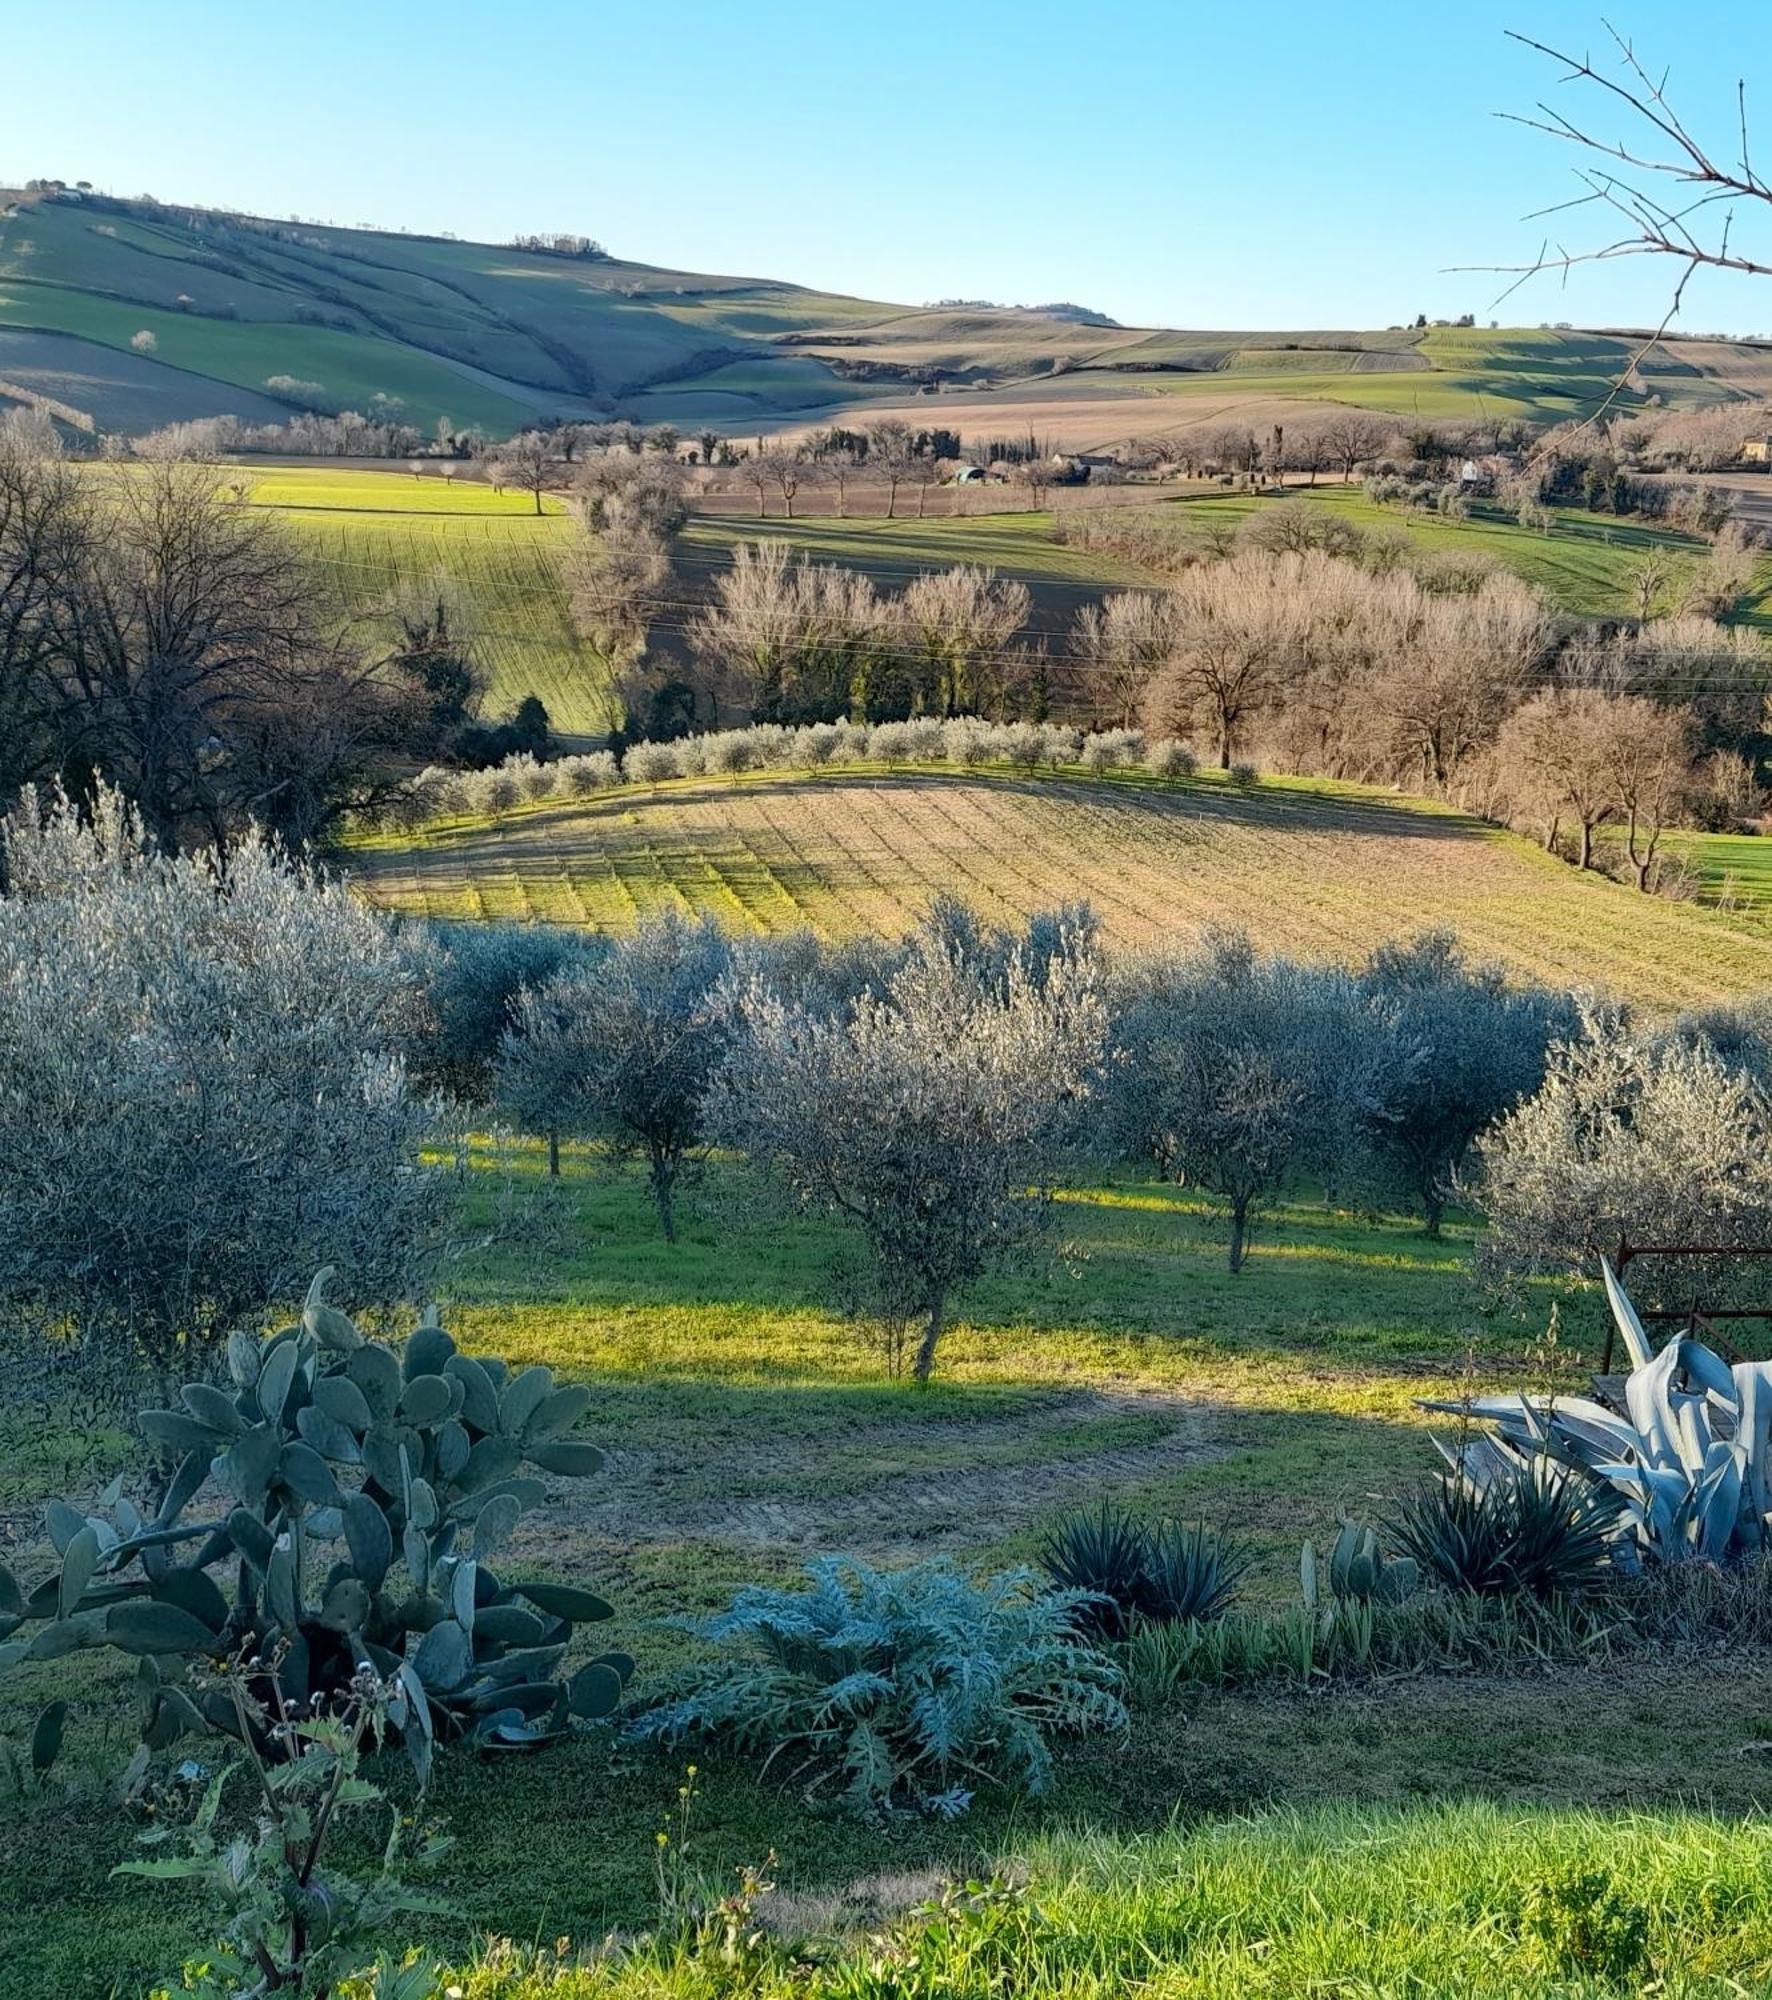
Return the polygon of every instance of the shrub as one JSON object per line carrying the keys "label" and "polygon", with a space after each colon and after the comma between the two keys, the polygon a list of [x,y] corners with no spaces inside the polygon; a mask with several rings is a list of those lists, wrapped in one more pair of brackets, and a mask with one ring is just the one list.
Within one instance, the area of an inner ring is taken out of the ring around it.
{"label": "shrub", "polygon": [[1540,1599],[1571,1595],[1601,1580],[1610,1567],[1612,1545],[1619,1523],[1619,1507],[1580,1477],[1541,1455],[1528,1463],[1496,1465],[1481,1480],[1459,1469],[1435,1479],[1399,1505],[1389,1521],[1390,1537],[1423,1571],[1449,1589],[1480,1596],[1525,1595]]}
{"label": "shrub", "polygon": [[1049,1733],[1117,1728],[1126,1722],[1117,1668],[1074,1638],[1077,1593],[1047,1590],[1025,1569],[976,1583],[944,1561],[884,1573],[859,1562],[827,1557],[808,1566],[806,1590],[748,1587],[713,1619],[677,1623],[738,1657],[691,1671],[670,1696],[634,1720],[634,1735],[666,1744],[701,1737],[765,1759],[812,1792],[842,1781],[851,1807],[870,1814],[900,1803],[949,1812],[963,1810],[971,1795],[961,1784],[977,1778],[1041,1792],[1052,1779]]}
{"label": "shrub", "polygon": [[[311,1286],[300,1320],[262,1341],[238,1331],[227,1340],[228,1384],[187,1383],[178,1408],[142,1411],[141,1430],[156,1447],[182,1455],[154,1515],[145,1519],[115,1481],[90,1513],[57,1501],[47,1512],[59,1568],[28,1593],[0,1570],[0,1599],[40,1631],[0,1646],[0,1670],[103,1644],[138,1658],[144,1744],[159,1749],[195,1727],[233,1734],[252,1726],[225,1692],[193,1678],[192,1665],[220,1658],[259,1661],[251,1690],[260,1709],[343,1699],[363,1667],[399,1685],[387,1719],[422,1770],[435,1734],[497,1749],[539,1744],[561,1735],[572,1718],[611,1714],[633,1663],[614,1653],[558,1678],[576,1624],[608,1618],[609,1606],[586,1590],[543,1582],[504,1587],[488,1564],[545,1492],[520,1466],[576,1477],[597,1470],[601,1454],[572,1434],[592,1399],[582,1386],[558,1387],[546,1366],[511,1375],[501,1360],[462,1356],[430,1312],[400,1351],[369,1342],[343,1313],[323,1303],[324,1270]],[[205,1526],[185,1523],[185,1509],[212,1481],[228,1511]]]}
{"label": "shrub", "polygon": [[4,829],[14,891],[0,902],[0,1301],[13,1324],[74,1331],[95,1356],[111,1348],[166,1366],[185,1343],[211,1341],[263,1299],[296,1295],[331,1243],[349,1259],[359,1301],[386,1304],[423,1282],[443,1212],[443,1179],[418,1159],[432,1111],[412,1089],[401,1054],[410,1006],[410,972],[391,927],[338,884],[252,840],[233,848],[224,873],[215,857],[152,854],[119,795],[101,791],[88,822],[64,799],[42,818],[30,793]]}
{"label": "shrub", "polygon": [[800,759],[809,766],[819,767],[836,761],[846,733],[843,724],[812,724],[797,732],[797,748]]}
{"label": "shrub", "polygon": [[1194,775],[1198,768],[1198,758],[1189,745],[1175,738],[1164,738],[1151,745],[1146,756],[1146,766],[1152,774],[1161,778],[1170,779]]}
{"label": "shrub", "polygon": [[1571,1866],[1530,1884],[1520,1904],[1520,1932],[1540,1944],[1560,1970],[1578,1977],[1597,1977],[1607,1982],[1622,1981],[1641,1970],[1648,1951],[1649,1912],[1619,1886],[1608,1869]]}
{"label": "shrub", "polygon": [[682,767],[679,746],[670,743],[656,742],[642,742],[632,746],[626,751],[623,762],[624,777],[632,782],[651,784],[679,775]]}
{"label": "shrub", "polygon": [[521,989],[539,987],[568,969],[600,956],[610,948],[605,940],[561,927],[468,921],[432,924],[417,932],[407,947],[419,988],[416,1019],[409,1022],[407,1052],[416,1081],[469,1102],[486,1103],[491,1100],[493,1064],[511,1020],[510,1007]]}
{"label": "shrub", "polygon": [[1247,789],[1259,782],[1260,772],[1253,763],[1238,761],[1231,764],[1228,768],[1228,776],[1232,784],[1239,788]]}
{"label": "shrub", "polygon": [[963,767],[977,767],[990,762],[996,754],[991,726],[975,718],[965,717],[949,721],[944,727],[944,754],[948,761]]}
{"label": "shrub", "polygon": [[499,820],[522,801],[522,788],[515,774],[501,765],[470,774],[464,781],[468,800],[472,811]]}
{"label": "shrub", "polygon": [[558,767],[566,795],[578,797],[588,796],[619,783],[619,768],[612,753],[605,750],[577,755],[562,759]]}
{"label": "shrub", "polygon": [[1162,1623],[1183,1619],[1207,1620],[1223,1613],[1248,1562],[1243,1553],[1219,1534],[1202,1526],[1185,1527],[1170,1520],[1149,1526],[1104,1499],[1096,1512],[1069,1517],[1047,1536],[1040,1551],[1040,1563],[1055,1587],[1079,1595],[1078,1628],[1109,1639],[1123,1639],[1142,1621]]}
{"label": "shrub", "polygon": [[870,760],[892,764],[912,761],[918,754],[916,733],[913,725],[907,722],[890,722],[877,725],[869,733],[867,754]]}

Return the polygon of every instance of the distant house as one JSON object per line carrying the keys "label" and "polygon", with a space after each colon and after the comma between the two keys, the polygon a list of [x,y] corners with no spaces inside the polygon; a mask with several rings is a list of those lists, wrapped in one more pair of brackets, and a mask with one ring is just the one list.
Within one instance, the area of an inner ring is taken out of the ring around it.
{"label": "distant house", "polygon": [[952,475],[952,484],[964,484],[983,483],[987,476],[983,467],[968,464],[959,466]]}
{"label": "distant house", "polygon": [[1763,464],[1772,463],[1772,436],[1761,435],[1746,439],[1741,446],[1740,457],[1744,463]]}
{"label": "distant house", "polygon": [[1497,468],[1494,460],[1483,461],[1468,457],[1462,462],[1458,484],[1462,493],[1478,497],[1492,496],[1497,487]]}

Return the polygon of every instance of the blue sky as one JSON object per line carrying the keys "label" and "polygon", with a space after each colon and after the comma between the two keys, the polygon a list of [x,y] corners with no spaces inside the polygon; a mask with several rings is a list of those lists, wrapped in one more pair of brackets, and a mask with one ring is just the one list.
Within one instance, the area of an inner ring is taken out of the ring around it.
{"label": "blue sky", "polygon": [[[1509,24],[1581,49],[1603,44],[1602,5],[1536,0],[1495,14],[1419,0],[1096,1],[956,0],[676,0],[506,0],[369,0],[243,5],[237,0],[84,0],[35,16],[29,62],[7,79],[0,176],[86,178],[111,191],[502,239],[520,229],[581,230],[644,262],[781,277],[878,298],[1074,299],[1133,323],[1206,327],[1381,326],[1417,313],[1627,325],[1660,319],[1671,284],[1666,265],[1634,261],[1539,281],[1505,308],[1492,305],[1505,280],[1447,269],[1529,258],[1545,226],[1522,217],[1575,191],[1568,150],[1496,119],[1554,89],[1552,67],[1504,39]],[[1672,76],[1673,101],[1727,147],[1738,70],[1763,56],[1765,152],[1772,157],[1772,65],[1764,0],[1645,0],[1612,16]],[[1694,283],[1682,324],[1689,329],[1772,330],[1772,282],[1713,277]],[[1590,236],[1597,223],[1565,217],[1559,227]]]}

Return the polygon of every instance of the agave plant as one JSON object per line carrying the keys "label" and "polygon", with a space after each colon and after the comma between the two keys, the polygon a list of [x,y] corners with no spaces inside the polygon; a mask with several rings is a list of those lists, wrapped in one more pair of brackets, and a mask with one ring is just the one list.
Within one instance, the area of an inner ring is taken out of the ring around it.
{"label": "agave plant", "polygon": [[1165,1520],[1151,1525],[1104,1500],[1096,1511],[1069,1516],[1047,1535],[1039,1553],[1042,1566],[1056,1589],[1079,1593],[1075,1621],[1080,1631],[1112,1640],[1126,1638],[1138,1623],[1214,1618],[1224,1610],[1248,1564],[1247,1554],[1215,1529]]}
{"label": "agave plant", "polygon": [[[1625,1550],[1665,1562],[1696,1558],[1720,1563],[1762,1549],[1772,1520],[1772,1362],[1728,1364],[1691,1334],[1678,1334],[1657,1353],[1611,1264],[1601,1259],[1601,1272],[1612,1313],[1633,1368],[1625,1384],[1626,1417],[1588,1398],[1513,1395],[1479,1399],[1467,1408],[1496,1427],[1452,1454],[1459,1469],[1478,1484],[1545,1455],[1612,1493],[1620,1506]],[[1463,1412],[1468,1406],[1436,1402],[1431,1408]]]}
{"label": "agave plant", "polygon": [[[229,1386],[187,1384],[179,1408],[141,1412],[143,1433],[180,1460],[156,1512],[145,1517],[115,1480],[89,1509],[53,1501],[46,1518],[59,1567],[28,1592],[0,1567],[0,1670],[104,1646],[136,1657],[143,1744],[160,1749],[191,1728],[239,1733],[236,1707],[197,1671],[206,1662],[246,1659],[295,1706],[329,1702],[365,1668],[399,1685],[389,1718],[422,1769],[434,1735],[501,1750],[545,1742],[580,1720],[612,1714],[633,1662],[610,1653],[563,1677],[560,1668],[577,1625],[610,1617],[608,1603],[585,1589],[549,1582],[502,1583],[490,1561],[546,1490],[522,1465],[566,1476],[594,1472],[601,1454],[574,1434],[591,1398],[581,1386],[558,1386],[545,1366],[511,1373],[500,1360],[461,1355],[431,1310],[399,1351],[370,1341],[323,1297],[327,1271],[312,1286],[301,1319],[264,1340],[239,1332],[228,1339]],[[187,1521],[187,1508],[213,1495],[206,1520]]]}

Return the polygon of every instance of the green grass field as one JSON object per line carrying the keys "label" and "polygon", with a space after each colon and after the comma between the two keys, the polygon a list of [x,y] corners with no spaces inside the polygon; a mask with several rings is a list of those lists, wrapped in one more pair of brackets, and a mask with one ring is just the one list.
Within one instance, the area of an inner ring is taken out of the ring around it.
{"label": "green grass field", "polygon": [[1646,897],[1553,860],[1528,841],[1444,808],[1369,788],[1274,778],[1247,792],[1210,773],[1189,781],[1018,778],[935,769],[686,780],[619,791],[585,805],[540,805],[496,823],[447,823],[417,836],[374,836],[350,851],[363,893],[389,909],[434,916],[539,920],[621,931],[654,908],[707,912],[732,928],[778,932],[806,925],[825,938],[906,928],[938,893],[953,893],[1005,921],[1081,896],[1092,901],[1110,938],[1127,945],[1193,935],[1207,922],[1244,925],[1262,945],[1337,960],[1432,924],[1453,927],[1473,951],[1556,984],[1603,987],[1659,1011],[1749,992],[1772,983],[1772,936],[1718,911]]}
{"label": "green grass field", "polygon": [[[1278,408],[1347,405],[1424,419],[1520,416],[1544,423],[1587,414],[1609,395],[1637,345],[1627,337],[1550,328],[1401,328],[1363,332],[1208,332],[1092,326],[1016,311],[886,305],[765,279],[693,274],[617,259],[565,260],[488,244],[153,207],[23,198],[0,202],[0,327],[67,334],[86,346],[86,372],[96,377],[143,330],[156,337],[150,364],[167,378],[159,394],[139,369],[114,376],[97,395],[111,423],[160,420],[175,385],[191,412],[227,413],[277,375],[318,383],[325,406],[365,408],[380,393],[426,431],[441,417],[502,435],[538,415],[620,414],[744,433],[911,398],[929,369],[985,402],[981,428],[1062,430],[1066,405],[1109,404],[1116,414],[1091,416],[1089,442]],[[1634,390],[1685,404],[1764,395],[1772,388],[1772,349],[1697,339],[1668,341],[1640,365]],[[838,371],[859,361],[873,372],[859,383]],[[208,385],[208,404],[188,400],[191,385]]]}
{"label": "green grass field", "polygon": [[[1536,586],[1562,611],[1596,617],[1634,614],[1636,606],[1630,587],[1631,572],[1651,551],[1663,551],[1695,567],[1710,546],[1700,538],[1648,523],[1570,508],[1556,509],[1547,534],[1522,528],[1511,515],[1496,505],[1476,502],[1468,520],[1449,520],[1374,502],[1356,487],[1295,485],[1282,496],[1229,495],[1194,498],[1173,503],[1190,523],[1216,519],[1237,522],[1256,511],[1297,499],[1327,509],[1365,530],[1402,530],[1420,549],[1482,554]],[[1755,618],[1772,583],[1772,567],[1765,566],[1751,613]]]}
{"label": "green grass field", "polygon": [[[1468,1228],[1431,1242],[1412,1223],[1287,1205],[1262,1226],[1243,1274],[1227,1273],[1220,1221],[1188,1194],[1134,1180],[1080,1189],[1062,1204],[1055,1258],[984,1283],[967,1299],[927,1392],[896,1384],[819,1298],[835,1236],[821,1225],[759,1222],[737,1167],[715,1160],[674,1248],[658,1239],[636,1176],[572,1149],[553,1197],[537,1149],[479,1155],[443,1292],[445,1322],[471,1347],[549,1363],[595,1390],[590,1432],[611,1450],[605,1474],[563,1490],[546,1515],[546,1567],[607,1590],[645,1690],[690,1644],[657,1621],[714,1606],[743,1581],[787,1578],[820,1550],[1001,1565],[1029,1558],[1051,1521],[1104,1495],[1225,1524],[1255,1551],[1251,1601],[1289,1601],[1302,1537],[1324,1535],[1341,1509],[1369,1516],[1431,1464],[1428,1424],[1415,1399],[1454,1390],[1468,1368],[1487,1386],[1531,1382],[1541,1317],[1494,1316],[1467,1279]],[[1137,1714],[1134,1744],[1092,1741],[1067,1749],[1054,1795],[1015,1807],[986,1794],[968,1819],[865,1825],[815,1812],[739,1764],[705,1769],[692,1856],[715,1882],[774,1849],[781,1891],[850,1923],[927,1895],[943,1873],[1027,1868],[1066,1930],[1161,1938],[1179,1993],[1611,1993],[1635,1986],[1569,1986],[1508,1923],[1510,1888],[1579,1863],[1615,1866],[1685,1973],[1737,1974],[1753,1985],[1772,1955],[1763,1829],[1740,1821],[1772,1800],[1764,1759],[1735,1753],[1765,1735],[1764,1669],[1748,1659],[1649,1660],[1598,1648],[1590,1660],[1497,1679],[1472,1674],[1300,1692],[1209,1694]],[[594,1734],[532,1759],[442,1758],[432,1804],[462,1836],[439,1884],[460,1913],[429,1936],[459,1955],[486,1932],[545,1949],[561,1936],[581,1947],[654,1915],[652,1837],[683,1760],[625,1750]],[[208,1916],[170,1890],[108,1879],[135,1833],[106,1787],[130,1745],[125,1674],[88,1657],[0,1680],[0,1729],[58,1690],[77,1700],[64,1766],[42,1799],[0,1800],[0,1948],[15,1988],[68,2000],[130,1992],[202,1941]],[[16,1460],[1,1466],[0,1554],[34,1580],[44,1471]],[[1593,1302],[1578,1300],[1563,1322],[1568,1347],[1592,1355]],[[1104,1994],[1136,1985],[1132,1964],[1103,1957]],[[488,1971],[484,1994],[555,1990]],[[96,1488],[113,1464],[101,1440],[82,1475]]]}
{"label": "green grass field", "polygon": [[329,582],[341,614],[384,630],[388,608],[441,594],[488,676],[487,713],[507,714],[526,693],[542,698],[555,731],[570,745],[603,735],[621,719],[606,674],[577,638],[561,563],[573,524],[559,500],[546,499],[539,517],[528,494],[499,494],[480,482],[387,472],[248,468],[252,505],[275,509]]}

